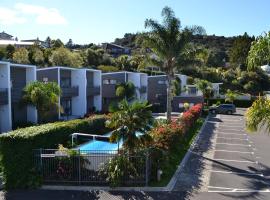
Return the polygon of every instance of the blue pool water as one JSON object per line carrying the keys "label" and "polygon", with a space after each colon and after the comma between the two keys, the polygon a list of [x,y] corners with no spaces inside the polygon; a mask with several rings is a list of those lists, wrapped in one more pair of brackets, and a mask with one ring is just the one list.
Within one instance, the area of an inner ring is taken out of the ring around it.
{"label": "blue pool water", "polygon": [[[119,145],[118,143],[111,143],[106,141],[92,140],[79,146],[80,147],[76,148],[82,151],[111,151],[118,150],[118,147],[121,148],[123,144],[123,140],[122,139],[119,141]],[[103,136],[110,136],[111,134],[111,132],[108,133]],[[136,135],[142,135],[142,133],[136,133]]]}

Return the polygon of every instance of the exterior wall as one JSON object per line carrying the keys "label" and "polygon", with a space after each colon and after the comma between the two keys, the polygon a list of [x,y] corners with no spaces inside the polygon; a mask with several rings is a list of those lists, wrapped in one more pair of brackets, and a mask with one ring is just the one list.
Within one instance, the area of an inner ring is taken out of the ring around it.
{"label": "exterior wall", "polygon": [[18,124],[27,122],[27,107],[25,106],[20,106],[19,103],[22,96],[22,91],[26,84],[26,69],[24,68],[11,67],[10,72],[11,70],[11,82],[12,84],[11,89],[12,113],[12,122],[13,126],[16,126]]}
{"label": "exterior wall", "polygon": [[139,92],[140,86],[140,73],[126,73],[127,80],[125,81],[128,82],[132,82],[134,85],[136,89],[135,92],[136,93],[135,96],[137,99],[140,99],[140,90]]}
{"label": "exterior wall", "polygon": [[44,82],[48,81],[49,82],[54,82],[58,84],[58,70],[57,68],[55,69],[39,70],[37,70],[37,80]]}
{"label": "exterior wall", "polygon": [[100,90],[99,95],[95,95],[94,98],[94,102],[93,102],[96,109],[96,110],[101,111],[102,109],[102,75],[101,71],[97,71],[97,69],[94,73],[94,84],[95,88],[96,86],[100,88]]}
{"label": "exterior wall", "polygon": [[[115,91],[116,93],[116,85],[117,84],[126,82],[126,73],[124,72],[122,73],[108,73],[102,74],[102,110],[104,111],[108,111],[109,105],[113,102],[117,101],[118,99],[116,96]],[[103,82],[107,80],[114,80],[116,81],[116,84],[111,84],[106,84]]]}
{"label": "exterior wall", "polygon": [[[37,111],[35,107],[30,105],[28,105],[27,108],[27,121],[30,122],[37,123],[37,117],[38,119],[37,112]],[[35,67],[33,68],[26,68],[26,84],[30,83],[36,80],[36,69]]]}
{"label": "exterior wall", "polygon": [[[72,115],[80,117],[83,117],[86,113],[87,102],[86,99],[86,75],[85,70],[71,70],[70,72],[69,70],[71,77],[71,86],[78,86],[79,88],[79,95],[74,97],[72,97]],[[61,70],[61,74],[62,76],[62,72]],[[68,73],[64,74],[67,75],[67,74]]]}
{"label": "exterior wall", "polygon": [[6,88],[8,92],[8,103],[4,105],[0,105],[0,133],[10,131],[12,128],[11,108],[11,100],[10,81],[10,64],[8,63],[1,63],[0,61],[0,87],[2,88]]}
{"label": "exterior wall", "polygon": [[141,73],[140,76],[140,85],[141,87],[145,87],[146,91],[145,92],[141,92],[140,94],[140,98],[142,101],[146,101],[147,100],[148,86],[148,78],[147,74],[145,74]]}

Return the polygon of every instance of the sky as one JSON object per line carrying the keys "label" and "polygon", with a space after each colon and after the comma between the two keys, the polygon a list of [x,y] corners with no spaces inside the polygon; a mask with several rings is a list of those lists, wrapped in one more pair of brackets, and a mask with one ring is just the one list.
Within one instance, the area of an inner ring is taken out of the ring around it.
{"label": "sky", "polygon": [[208,35],[231,36],[241,35],[245,32],[256,36],[260,35],[265,31],[270,31],[270,16],[269,12],[270,4],[270,0],[38,0],[0,0],[0,32],[4,31],[16,37],[20,40],[25,39],[33,39],[38,37],[44,41],[48,35],[53,39],[60,38],[65,44],[70,37],[74,43],[81,44],[109,42],[113,42],[115,38],[119,38],[123,37],[125,33],[133,33],[145,31],[144,24],[145,19],[152,18],[152,19],[161,20],[161,11],[163,7],[168,6],[174,10],[175,14],[181,21],[182,26],[199,25],[205,28]]}

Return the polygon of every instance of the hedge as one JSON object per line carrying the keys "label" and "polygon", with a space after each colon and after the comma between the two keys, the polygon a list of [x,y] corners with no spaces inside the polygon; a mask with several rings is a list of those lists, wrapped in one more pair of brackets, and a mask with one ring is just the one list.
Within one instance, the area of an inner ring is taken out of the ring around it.
{"label": "hedge", "polygon": [[[243,108],[247,108],[250,107],[255,100],[253,97],[251,100],[234,100],[233,104],[237,107]],[[224,101],[226,100],[224,99],[210,99],[208,100],[209,104],[210,105],[217,104],[215,103],[220,102],[221,104],[225,103],[229,103]]]}
{"label": "hedge", "polygon": [[67,144],[68,141],[71,140],[70,135],[75,132],[98,134],[103,134],[108,130],[105,127],[106,116],[102,115],[98,115],[90,118],[73,120],[69,121],[50,123],[42,125],[19,129],[0,135],[0,151],[1,163],[3,170],[3,177],[6,189],[17,188],[32,188],[40,185],[41,181],[39,176],[36,172],[33,156],[34,154],[32,150],[42,148],[57,148],[58,144]]}

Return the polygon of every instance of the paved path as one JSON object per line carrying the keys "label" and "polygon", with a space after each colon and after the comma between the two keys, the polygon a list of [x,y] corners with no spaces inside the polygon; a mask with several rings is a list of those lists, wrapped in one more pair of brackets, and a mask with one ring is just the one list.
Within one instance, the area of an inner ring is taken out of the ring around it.
{"label": "paved path", "polygon": [[270,145],[270,136],[266,134],[247,134],[244,129],[245,124],[243,114],[245,110],[238,110],[238,114],[232,116],[224,115],[219,115],[210,117],[186,165],[178,175],[178,179],[172,192],[120,192],[114,191],[110,192],[98,191],[81,192],[73,191],[49,191],[43,190],[21,191],[11,191],[6,193],[2,192],[0,195],[0,199],[13,200],[63,200],[118,199],[168,199],[172,200],[176,199],[207,200],[211,199],[218,200],[243,199],[247,200],[252,199],[270,199],[270,159],[269,155]]}

